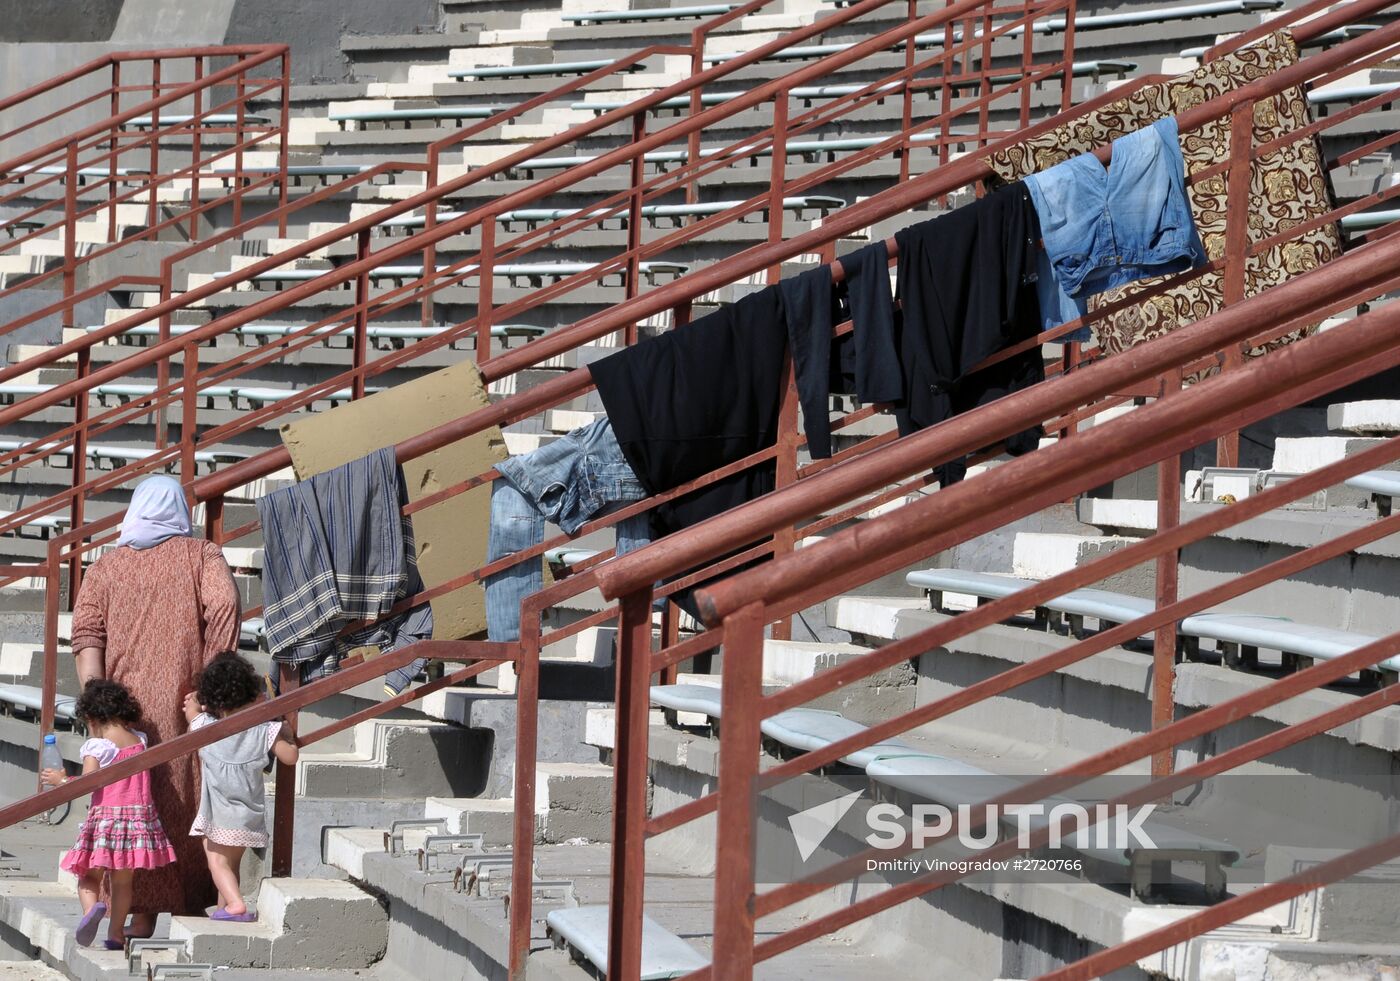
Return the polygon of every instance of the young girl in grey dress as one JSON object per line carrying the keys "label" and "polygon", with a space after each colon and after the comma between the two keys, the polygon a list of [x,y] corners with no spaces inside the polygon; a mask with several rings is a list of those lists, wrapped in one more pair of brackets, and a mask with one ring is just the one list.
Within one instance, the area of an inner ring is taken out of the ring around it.
{"label": "young girl in grey dress", "polygon": [[[200,749],[202,780],[200,809],[189,834],[202,837],[210,872],[223,905],[210,915],[212,919],[251,923],[257,916],[246,907],[239,880],[239,869],[245,848],[264,848],[268,842],[263,771],[270,753],[283,763],[291,766],[298,758],[297,744],[284,732],[281,721],[269,721],[238,732]],[[233,651],[218,654],[199,675],[196,691],[187,696],[184,710],[192,732],[257,702],[263,691],[252,665]]]}

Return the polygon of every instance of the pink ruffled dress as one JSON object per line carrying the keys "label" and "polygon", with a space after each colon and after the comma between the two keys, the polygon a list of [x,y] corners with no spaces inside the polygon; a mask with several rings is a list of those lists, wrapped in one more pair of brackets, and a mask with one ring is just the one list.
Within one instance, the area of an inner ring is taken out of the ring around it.
{"label": "pink ruffled dress", "polygon": [[[79,830],[75,844],[65,855],[61,863],[63,869],[82,877],[90,869],[155,869],[174,863],[177,856],[163,828],[152,800],[149,771],[143,771],[94,791],[87,816]],[[96,757],[102,769],[141,753],[146,749],[146,735],[137,733],[140,743],[120,749],[109,740],[97,738],[87,740],[81,748],[82,757]]]}

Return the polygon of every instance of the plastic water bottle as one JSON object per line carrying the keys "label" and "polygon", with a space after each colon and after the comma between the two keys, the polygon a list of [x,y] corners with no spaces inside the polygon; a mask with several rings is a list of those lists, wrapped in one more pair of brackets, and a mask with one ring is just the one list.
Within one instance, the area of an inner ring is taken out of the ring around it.
{"label": "plastic water bottle", "polygon": [[[40,768],[64,771],[65,764],[61,753],[56,744],[56,735],[48,734],[44,736],[43,745],[40,757]],[[45,787],[52,786],[45,783]]]}

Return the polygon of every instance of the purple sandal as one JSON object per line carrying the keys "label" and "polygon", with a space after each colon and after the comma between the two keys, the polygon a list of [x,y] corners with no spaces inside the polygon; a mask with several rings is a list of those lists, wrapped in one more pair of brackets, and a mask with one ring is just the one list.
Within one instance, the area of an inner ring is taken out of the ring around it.
{"label": "purple sandal", "polygon": [[257,918],[256,912],[252,911],[246,911],[240,914],[230,914],[223,908],[218,908],[208,917],[212,920],[231,922],[247,923],[256,922]]}
{"label": "purple sandal", "polygon": [[97,902],[84,914],[78,923],[75,936],[77,943],[82,946],[91,946],[94,940],[101,921],[107,913],[107,905],[101,902]]}
{"label": "purple sandal", "polygon": [[109,938],[104,940],[105,949],[109,951],[121,951],[125,949],[126,945],[125,940],[113,940]]}

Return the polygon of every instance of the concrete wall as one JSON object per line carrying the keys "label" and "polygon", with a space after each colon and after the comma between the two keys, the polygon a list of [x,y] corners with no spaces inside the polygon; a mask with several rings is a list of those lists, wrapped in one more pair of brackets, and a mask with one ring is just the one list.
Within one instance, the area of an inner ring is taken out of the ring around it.
{"label": "concrete wall", "polygon": [[[341,35],[405,34],[436,29],[441,14],[436,0],[400,0],[394,3],[360,0],[206,0],[194,4],[180,0],[64,0],[58,3],[34,3],[27,0],[0,0],[0,93],[13,94],[113,51],[154,49],[196,45],[285,42],[291,45],[293,80],[299,83],[348,80],[350,65],[340,48]],[[0,132],[80,98],[83,93],[71,88],[18,117],[0,114]],[[64,119],[65,129],[45,133],[44,143],[106,115],[95,106],[89,114]],[[42,143],[20,138],[0,144],[0,159],[6,159]],[[140,82],[138,77],[124,77],[124,83]]]}
{"label": "concrete wall", "polygon": [[298,83],[339,82],[350,79],[350,62],[339,48],[342,35],[407,34],[423,29],[436,29],[440,14],[438,0],[396,0],[392,4],[374,0],[236,0],[225,38],[230,44],[284,40],[291,44],[293,80]]}
{"label": "concrete wall", "polygon": [[55,3],[36,3],[31,0],[0,0],[0,42],[78,41],[104,41],[109,39],[122,8],[123,0],[65,0]]}

